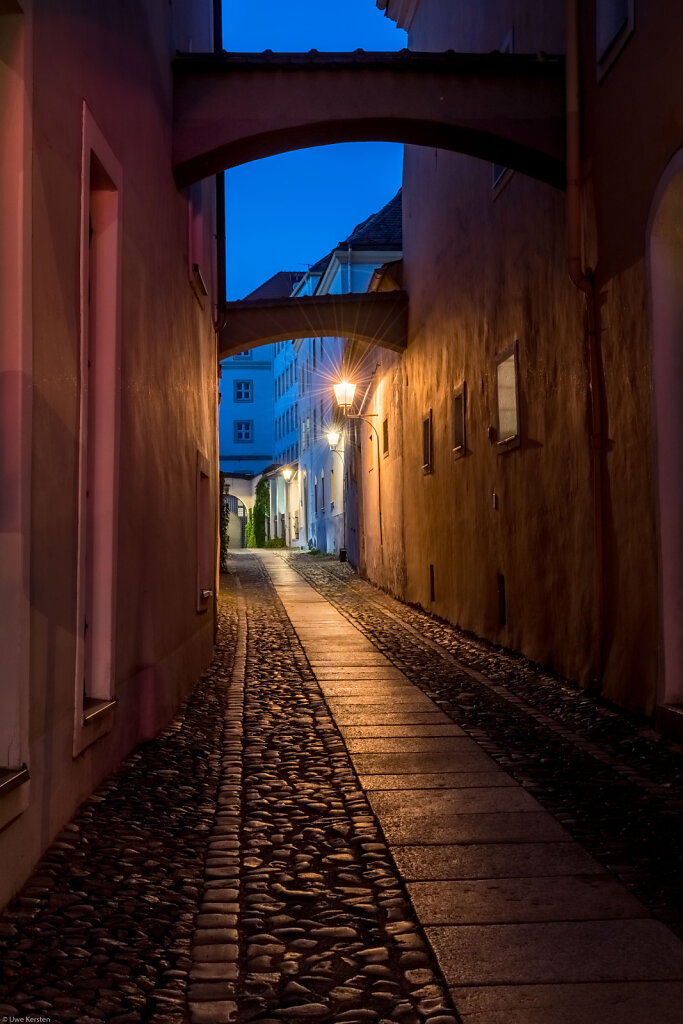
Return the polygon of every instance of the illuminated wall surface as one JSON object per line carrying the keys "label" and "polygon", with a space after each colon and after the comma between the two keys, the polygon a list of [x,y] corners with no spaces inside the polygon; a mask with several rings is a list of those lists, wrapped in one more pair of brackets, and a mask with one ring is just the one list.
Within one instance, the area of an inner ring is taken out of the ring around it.
{"label": "illuminated wall surface", "polygon": [[[681,22],[675,3],[634,4],[599,2],[580,6],[581,116],[570,123],[583,133],[578,137],[580,196],[539,183],[527,175],[456,153],[407,146],[404,167],[404,285],[411,299],[408,349],[402,360],[377,348],[377,388],[367,403],[396,440],[383,467],[384,535],[380,545],[376,491],[365,486],[361,564],[373,580],[482,636],[522,652],[628,708],[651,713],[658,704],[680,704],[683,673],[681,638],[681,325],[680,288],[683,258],[674,225],[680,222],[683,109],[678,62]],[[516,54],[565,52],[565,5],[428,3],[424,0],[386,0],[387,13],[408,30],[411,50],[506,51]],[[593,305],[570,281],[571,268],[594,276]],[[364,438],[363,480],[372,472],[369,439]],[[574,226],[575,252],[567,251],[567,222]],[[586,333],[594,311],[595,333]]]}

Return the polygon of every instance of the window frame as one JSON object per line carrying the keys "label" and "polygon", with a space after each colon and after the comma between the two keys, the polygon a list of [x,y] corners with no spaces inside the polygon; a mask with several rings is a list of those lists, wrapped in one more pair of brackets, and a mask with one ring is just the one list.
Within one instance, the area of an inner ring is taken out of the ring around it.
{"label": "window frame", "polygon": [[[466,453],[467,432],[466,425],[467,403],[467,396],[466,381],[464,380],[453,389],[452,398],[452,414],[453,418],[452,431],[452,454],[454,461],[462,458]],[[460,424],[461,430],[461,439],[459,444],[457,431],[458,423]],[[457,404],[461,399],[461,408],[459,414],[457,408]]]}
{"label": "window frame", "polygon": [[[433,473],[433,409],[430,408],[427,415],[422,419],[422,466],[423,474],[426,475]],[[427,443],[425,447],[425,429],[427,430],[426,441]]]}
{"label": "window frame", "polygon": [[382,422],[382,453],[384,458],[387,458],[389,454],[389,419],[387,415]]}
{"label": "window frame", "polygon": [[[244,420],[233,420],[233,441],[238,444],[253,443],[253,430],[254,420]],[[238,437],[239,429],[238,429],[241,424],[249,427],[249,437]]]}
{"label": "window frame", "polygon": [[121,260],[123,209],[123,170],[84,101],[82,111],[79,374],[78,505],[75,672],[74,677],[74,722],[72,751],[74,758],[112,728],[115,703],[116,602],[117,582],[119,437],[120,432],[121,322],[122,277]]}
{"label": "window frame", "polygon": [[[236,403],[253,403],[253,380],[249,379],[241,380],[235,379],[233,382],[233,401]],[[239,388],[245,389],[244,388],[246,384],[248,387],[248,396],[240,396],[238,393]]]}
{"label": "window frame", "polygon": [[[496,355],[495,364],[496,371],[495,375],[496,391],[495,405],[496,411],[496,445],[498,453],[502,453],[519,448],[521,444],[521,423],[519,393],[519,349],[518,338],[513,343],[502,350]],[[516,424],[517,429],[515,434],[501,438],[500,419],[499,378],[499,367],[512,358],[514,362],[514,389]]]}

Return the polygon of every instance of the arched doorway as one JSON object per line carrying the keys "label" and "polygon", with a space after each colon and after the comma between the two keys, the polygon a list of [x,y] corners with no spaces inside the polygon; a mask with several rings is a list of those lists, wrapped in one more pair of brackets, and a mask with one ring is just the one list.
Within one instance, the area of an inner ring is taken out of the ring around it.
{"label": "arched doorway", "polygon": [[683,148],[670,163],[656,192],[648,229],[648,245],[653,361],[654,406],[659,517],[660,584],[662,652],[659,703],[669,706],[683,706],[683,360]]}

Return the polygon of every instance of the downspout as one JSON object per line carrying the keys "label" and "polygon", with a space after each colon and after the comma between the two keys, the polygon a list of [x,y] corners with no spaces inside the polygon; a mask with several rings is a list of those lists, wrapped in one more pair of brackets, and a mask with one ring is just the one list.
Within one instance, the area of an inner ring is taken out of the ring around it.
{"label": "downspout", "polygon": [[566,91],[566,189],[567,261],[569,276],[575,287],[584,295],[586,334],[589,419],[593,505],[595,615],[594,645],[591,662],[592,686],[601,690],[604,665],[604,625],[605,611],[604,558],[602,385],[599,314],[593,270],[584,265],[581,166],[581,93],[579,0],[567,0]]}

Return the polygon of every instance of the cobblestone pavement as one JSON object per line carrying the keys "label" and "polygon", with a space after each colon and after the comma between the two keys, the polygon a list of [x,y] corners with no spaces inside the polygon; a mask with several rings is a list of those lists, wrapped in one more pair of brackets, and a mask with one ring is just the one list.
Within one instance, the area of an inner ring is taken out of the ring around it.
{"label": "cobblestone pavement", "polygon": [[186,995],[192,933],[202,891],[208,839],[214,816],[227,678],[230,674],[236,625],[235,603],[224,601],[217,658],[169,728],[157,738],[140,746],[82,807],[72,823],[59,834],[20,895],[0,918],[0,1016],[46,1017],[56,1022],[131,1024],[182,1024],[186,1019]]}
{"label": "cobblestone pavement", "polygon": [[361,579],[344,563],[305,554],[286,554],[289,563],[356,626],[415,684],[430,695],[437,704],[566,827],[594,858],[621,880],[654,915],[683,937],[683,752],[680,745],[662,739],[642,720],[612,708],[516,654],[503,651],[421,611],[398,602]]}
{"label": "cobblestone pavement", "polygon": [[[286,612],[259,558],[246,554],[234,559],[222,600],[217,658],[170,727],[157,739],[141,746],[89,800],[51,846],[26,887],[0,918],[0,1016],[39,1016],[84,1024],[226,1024],[230,1022],[343,1021],[347,1024],[456,1024],[457,1015],[333,718]],[[405,607],[357,578],[347,566],[306,555],[282,555],[292,566],[371,640],[397,667],[559,819],[582,844],[679,935],[682,931],[681,748],[660,740],[641,723],[601,705],[522,659],[481,643],[420,611]]]}

